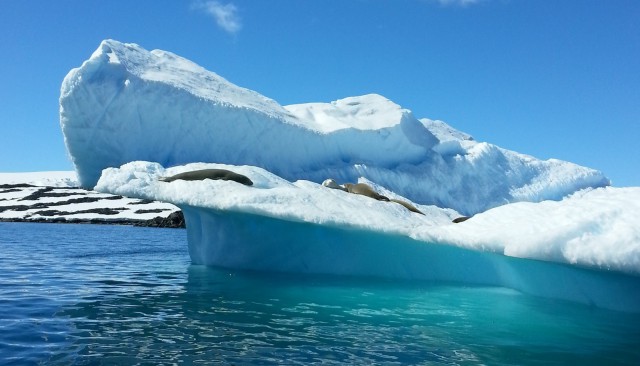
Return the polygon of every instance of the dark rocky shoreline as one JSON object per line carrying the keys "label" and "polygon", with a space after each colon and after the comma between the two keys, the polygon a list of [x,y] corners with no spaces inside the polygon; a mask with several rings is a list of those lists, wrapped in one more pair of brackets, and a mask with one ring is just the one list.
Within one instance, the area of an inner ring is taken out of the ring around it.
{"label": "dark rocky shoreline", "polygon": [[[47,223],[84,224],[117,225],[127,225],[143,227],[176,228],[186,228],[183,213],[174,206],[169,208],[153,206],[158,202],[147,200],[133,199],[117,195],[104,194],[75,187],[62,187],[40,186],[22,183],[16,184],[0,184],[0,214],[5,212],[20,213],[18,217],[0,217],[0,222],[24,222]],[[124,218],[109,218],[124,212],[128,212],[137,215],[149,217],[149,214],[160,214],[150,219]],[[91,215],[96,217],[84,218],[72,217],[80,214]],[[101,205],[101,203],[115,202],[118,206],[114,207],[110,204]],[[86,209],[86,204],[95,205]],[[85,204],[85,209],[79,206]]]}
{"label": "dark rocky shoreline", "polygon": [[147,220],[125,219],[104,219],[100,218],[84,219],[70,218],[70,219],[58,217],[54,218],[39,218],[35,219],[15,218],[10,219],[4,218],[0,218],[0,222],[16,222],[39,223],[51,223],[74,224],[88,224],[111,225],[127,225],[139,227],[175,228],[186,228],[184,217],[181,211],[177,211],[166,217],[160,217],[160,216]]}

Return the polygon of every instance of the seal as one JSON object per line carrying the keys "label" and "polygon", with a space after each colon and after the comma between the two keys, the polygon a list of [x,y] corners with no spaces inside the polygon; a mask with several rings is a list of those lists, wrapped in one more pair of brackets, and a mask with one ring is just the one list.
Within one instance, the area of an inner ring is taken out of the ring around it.
{"label": "seal", "polygon": [[351,193],[363,195],[372,198],[383,201],[392,202],[398,203],[408,209],[409,211],[424,215],[425,214],[409,203],[401,200],[395,199],[390,199],[385,196],[379,194],[372,189],[369,185],[362,183],[353,184],[347,183],[342,186],[338,184],[335,180],[331,179],[327,179],[321,184],[324,186],[329,188],[336,189]]}
{"label": "seal", "polygon": [[246,176],[224,169],[204,169],[202,170],[198,170],[181,173],[168,177],[161,178],[158,180],[165,182],[171,182],[177,180],[191,181],[208,179],[215,180],[228,180],[237,182],[251,187],[254,183]]}
{"label": "seal", "polygon": [[322,185],[329,188],[341,190],[347,192],[349,191],[345,188],[346,187],[341,186],[333,179],[325,179],[327,180],[323,181]]}
{"label": "seal", "polygon": [[390,199],[391,202],[394,202],[399,204],[403,206],[409,210],[410,211],[423,215],[425,215],[425,214],[409,203],[401,200],[395,199]]}
{"label": "seal", "polygon": [[451,221],[454,223],[460,223],[465,221],[471,218],[471,217],[462,216],[457,218]]}
{"label": "seal", "polygon": [[391,201],[385,196],[381,195],[376,192],[368,185],[364,183],[359,183],[353,184],[349,183],[345,183],[344,186],[349,193],[352,193],[362,195],[382,201]]}

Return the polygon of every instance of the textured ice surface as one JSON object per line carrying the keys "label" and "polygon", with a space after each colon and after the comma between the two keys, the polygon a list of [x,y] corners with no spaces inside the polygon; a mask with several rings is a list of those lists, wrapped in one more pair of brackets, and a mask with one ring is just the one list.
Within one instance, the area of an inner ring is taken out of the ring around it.
{"label": "textured ice surface", "polygon": [[410,111],[379,95],[351,97],[328,103],[315,103],[281,106],[276,102],[253,91],[236,86],[216,74],[172,53],[158,50],[148,51],[137,45],[106,40],[80,68],[71,70],[63,81],[60,100],[60,120],[67,147],[82,185],[90,189],[95,185],[103,169],[138,160],[157,162],[166,167],[196,162],[207,162],[259,166],[290,181],[303,179],[319,183],[330,177],[343,182],[364,178],[419,203],[453,208],[464,214],[472,214],[510,202],[525,201],[557,200],[582,188],[607,186],[609,180],[598,171],[554,159],[543,161],[484,142],[479,142],[439,121],[415,118]]}

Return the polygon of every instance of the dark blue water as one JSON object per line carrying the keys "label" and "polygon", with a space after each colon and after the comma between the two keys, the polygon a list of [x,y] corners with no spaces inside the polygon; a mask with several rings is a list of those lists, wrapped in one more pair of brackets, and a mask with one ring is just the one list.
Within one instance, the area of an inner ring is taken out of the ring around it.
{"label": "dark blue water", "polygon": [[354,364],[529,365],[572,364],[581,365],[640,364],[640,316],[591,308],[577,304],[534,298],[508,289],[347,278],[250,273],[190,265],[184,230],[142,228],[119,226],[0,223],[0,365],[44,364],[48,365],[221,364],[326,364],[331,365]]}

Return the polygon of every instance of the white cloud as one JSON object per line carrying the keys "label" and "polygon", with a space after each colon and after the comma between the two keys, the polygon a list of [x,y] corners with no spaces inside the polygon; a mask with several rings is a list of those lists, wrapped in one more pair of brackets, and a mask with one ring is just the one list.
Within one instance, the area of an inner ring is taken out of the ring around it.
{"label": "white cloud", "polygon": [[242,27],[241,20],[237,13],[237,7],[231,3],[223,4],[215,0],[211,1],[201,1],[193,4],[193,8],[200,10],[213,17],[219,27],[229,33],[233,34],[239,31]]}

